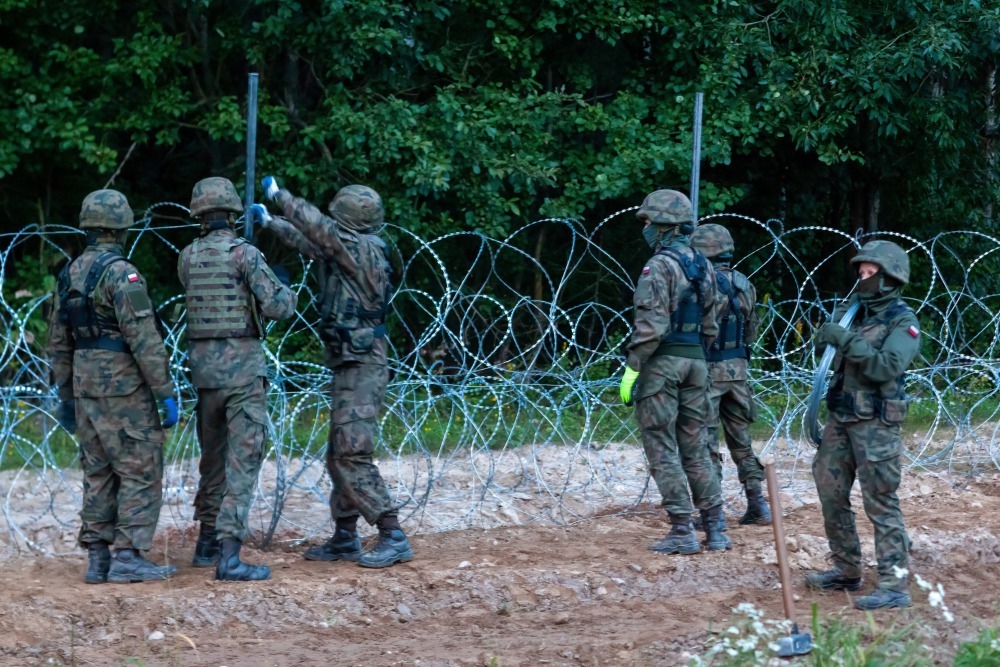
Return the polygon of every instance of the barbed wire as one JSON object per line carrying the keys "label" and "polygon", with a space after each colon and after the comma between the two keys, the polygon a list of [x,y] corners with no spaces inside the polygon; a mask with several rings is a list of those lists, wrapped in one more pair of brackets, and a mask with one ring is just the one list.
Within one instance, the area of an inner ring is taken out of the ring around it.
{"label": "barbed wire", "polygon": [[[381,417],[378,461],[410,531],[435,531],[536,521],[571,522],[603,510],[653,500],[631,408],[622,407],[616,393],[631,325],[634,276],[599,243],[606,226],[637,207],[612,214],[589,230],[581,221],[549,218],[524,225],[503,240],[462,231],[427,240],[399,226],[388,225],[403,261],[390,307],[390,385]],[[920,317],[924,342],[921,357],[908,375],[907,391],[914,399],[904,443],[908,467],[966,473],[998,467],[998,368],[993,361],[1000,332],[997,275],[1000,239],[977,231],[949,231],[924,241],[899,232],[878,232],[909,251],[915,279],[905,298]],[[14,262],[29,241],[66,255],[62,245],[81,232],[68,226],[32,226],[0,237],[0,371],[5,379],[0,388],[0,536],[9,546],[57,554],[73,549],[82,492],[81,473],[72,463],[75,442],[55,422],[57,401],[43,347],[45,312],[51,304],[51,285],[28,289]],[[786,481],[794,480],[800,462],[812,455],[805,423],[810,386],[820,356],[811,343],[813,331],[830,317],[837,296],[816,277],[846,259],[869,238],[818,225],[786,229],[782,222],[722,213],[702,218],[740,231],[740,238],[760,240],[733,265],[761,284],[782,284],[781,294],[763,294],[758,305],[762,318],[751,375],[760,411],[755,444],[759,455],[781,458]],[[302,258],[294,286],[300,307],[292,321],[268,324],[270,439],[252,514],[252,530],[258,541],[305,539],[331,529],[328,508],[330,481],[324,466],[331,373],[319,361],[317,286],[312,263]],[[167,442],[162,525],[189,526],[198,476],[194,410],[196,392],[189,380],[181,293],[158,304],[166,324],[166,343],[180,399],[181,419]],[[163,201],[150,207],[134,227],[126,252],[140,266],[147,253],[180,253],[173,236],[195,232],[184,206]],[[535,233],[559,239],[558,251],[530,253]],[[812,263],[793,247],[834,248]]]}

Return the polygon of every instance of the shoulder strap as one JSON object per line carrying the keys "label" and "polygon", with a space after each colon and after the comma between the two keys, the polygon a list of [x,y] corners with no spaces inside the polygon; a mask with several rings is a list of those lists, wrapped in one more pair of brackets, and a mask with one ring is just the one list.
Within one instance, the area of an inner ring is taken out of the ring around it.
{"label": "shoulder strap", "polygon": [[701,254],[696,252],[691,255],[687,255],[674,248],[666,247],[661,247],[656,253],[665,255],[676,261],[680,266],[685,276],[689,281],[694,282],[700,281],[704,277],[707,272],[707,261]]}
{"label": "shoulder strap", "polygon": [[114,263],[126,259],[117,253],[107,252],[103,252],[95,261],[92,265],[84,282],[84,293],[90,298],[98,283],[108,268]]}
{"label": "shoulder strap", "polygon": [[732,283],[735,289],[741,292],[745,292],[749,290],[750,284],[747,276],[736,270],[731,270],[732,278]]}
{"label": "shoulder strap", "polygon": [[884,321],[887,322],[900,316],[906,313],[913,313],[913,309],[900,299],[898,299],[885,310]]}

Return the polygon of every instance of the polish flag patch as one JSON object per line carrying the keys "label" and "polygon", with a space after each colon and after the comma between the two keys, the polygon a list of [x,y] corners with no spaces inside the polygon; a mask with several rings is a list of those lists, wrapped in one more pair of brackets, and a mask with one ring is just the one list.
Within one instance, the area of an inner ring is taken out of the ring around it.
{"label": "polish flag patch", "polygon": [[134,283],[139,281],[139,277],[137,273],[131,273],[127,275],[127,279],[130,283]]}
{"label": "polish flag patch", "polygon": [[650,268],[648,265],[644,267],[642,271],[642,275],[646,275],[650,272]]}
{"label": "polish flag patch", "polygon": [[916,326],[912,325],[907,329],[907,333],[913,337],[916,338],[920,337],[919,336],[919,330]]}

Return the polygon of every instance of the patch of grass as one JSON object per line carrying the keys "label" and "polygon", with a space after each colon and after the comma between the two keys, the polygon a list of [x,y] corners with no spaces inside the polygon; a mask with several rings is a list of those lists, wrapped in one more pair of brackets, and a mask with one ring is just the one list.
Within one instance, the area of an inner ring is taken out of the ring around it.
{"label": "patch of grass", "polygon": [[954,667],[1000,667],[1000,633],[997,629],[987,628],[982,631],[976,640],[963,644],[957,652],[953,663]]}
{"label": "patch of grass", "polygon": [[[791,659],[784,664],[820,667],[922,667],[934,664],[932,659],[928,657],[920,627],[916,623],[898,626],[893,621],[886,627],[880,626],[869,613],[864,624],[858,625],[835,618],[820,619],[817,606],[813,604],[811,628],[813,647],[811,653]],[[748,604],[742,604],[734,610],[733,619],[725,630],[712,634],[703,654],[690,658],[690,667],[748,667],[768,664],[771,659],[776,657],[776,640],[790,632],[788,622],[764,619],[761,611]]]}
{"label": "patch of grass", "polygon": [[870,612],[866,616],[866,624],[855,625],[836,618],[819,619],[817,605],[813,605],[811,626],[814,647],[812,652],[802,664],[827,667],[921,667],[934,664],[927,654],[919,627],[915,624],[897,626],[894,621],[885,626],[878,625]]}

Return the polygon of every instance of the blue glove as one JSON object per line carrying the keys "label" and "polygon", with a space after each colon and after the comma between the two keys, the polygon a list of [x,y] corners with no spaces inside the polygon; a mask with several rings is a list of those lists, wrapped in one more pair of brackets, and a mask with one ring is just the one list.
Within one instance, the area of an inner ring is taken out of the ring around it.
{"label": "blue glove", "polygon": [[74,399],[64,401],[60,403],[57,419],[58,423],[70,434],[74,434],[77,427],[75,408],[76,404]]}
{"label": "blue glove", "polygon": [[272,217],[266,207],[262,204],[252,204],[250,210],[250,218],[252,223],[260,225],[262,228],[266,228],[272,219]]}
{"label": "blue glove", "polygon": [[287,287],[291,286],[290,274],[286,267],[279,265],[270,267],[275,276],[281,283]]}
{"label": "blue glove", "polygon": [[160,403],[164,414],[163,415],[161,424],[162,428],[169,428],[174,426],[178,421],[178,407],[176,401],[172,396],[161,400]]}
{"label": "blue glove", "polygon": [[279,191],[279,187],[276,178],[272,176],[267,176],[263,178],[261,183],[267,198],[273,201],[276,197]]}

